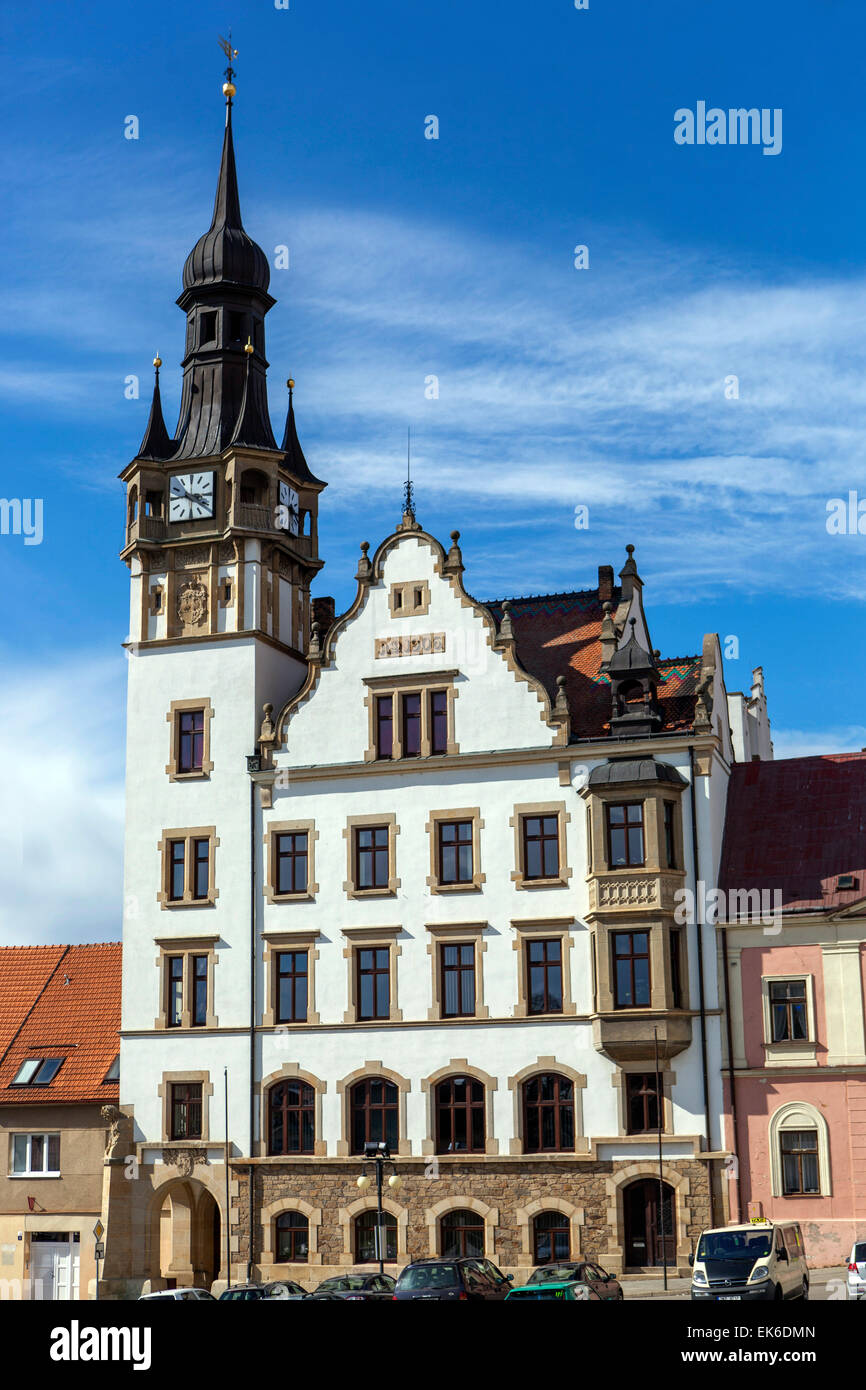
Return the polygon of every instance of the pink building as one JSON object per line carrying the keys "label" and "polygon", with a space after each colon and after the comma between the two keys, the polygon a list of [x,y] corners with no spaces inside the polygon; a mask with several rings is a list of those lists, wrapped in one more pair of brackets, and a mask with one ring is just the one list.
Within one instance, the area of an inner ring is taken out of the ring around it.
{"label": "pink building", "polygon": [[724,1080],[726,1141],[733,1154],[728,1189],[730,1221],[759,1216],[800,1221],[812,1266],[844,1264],[854,1239],[866,1239],[866,1031],[864,1027],[864,978],[866,974],[866,752],[736,765],[731,774],[720,880],[729,919],[718,926],[720,974],[727,987],[729,1024]]}

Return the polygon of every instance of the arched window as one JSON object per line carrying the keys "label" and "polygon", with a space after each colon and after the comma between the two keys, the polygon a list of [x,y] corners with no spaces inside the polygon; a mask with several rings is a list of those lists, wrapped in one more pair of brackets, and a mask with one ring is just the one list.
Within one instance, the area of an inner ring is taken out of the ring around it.
{"label": "arched window", "polygon": [[569,1218],[557,1211],[547,1211],[536,1215],[533,1224],[533,1244],[534,1260],[537,1265],[570,1259],[570,1225]]}
{"label": "arched window", "polygon": [[258,469],[246,469],[241,476],[239,498],[241,504],[250,505],[267,505],[269,488],[268,477]]}
{"label": "arched window", "polygon": [[355,1154],[363,1153],[365,1142],[386,1142],[391,1150],[396,1150],[398,1142],[398,1089],[394,1083],[381,1078],[365,1078],[353,1087],[350,1095],[351,1151]]}
{"label": "arched window", "polygon": [[281,1263],[299,1263],[308,1261],[309,1241],[308,1219],[300,1213],[293,1210],[279,1214],[276,1220],[276,1262]]}
{"label": "arched window", "polygon": [[769,1142],[772,1192],[774,1196],[831,1196],[832,1190],[829,1150],[829,1133],[826,1120],[819,1108],[806,1102],[794,1101],[780,1107],[771,1115],[769,1123]]}
{"label": "arched window", "polygon": [[268,1151],[270,1155],[314,1153],[315,1141],[315,1094],[312,1086],[300,1080],[286,1079],[273,1086],[269,1093],[269,1136]]}
{"label": "arched window", "polygon": [[440,1220],[441,1246],[442,1257],[456,1258],[466,1256],[480,1258],[484,1256],[484,1222],[482,1217],[470,1210],[461,1209],[448,1212]]}
{"label": "arched window", "polygon": [[138,491],[135,486],[130,489],[128,504],[128,520],[130,525],[136,521],[138,516]]}
{"label": "arched window", "polygon": [[557,1074],[545,1073],[533,1077],[524,1084],[524,1152],[546,1152],[573,1151],[575,1139],[574,1106],[574,1090],[572,1081]]}
{"label": "arched window", "polygon": [[449,1077],[436,1086],[436,1153],[469,1152],[485,1152],[485,1102],[484,1087],[481,1082],[465,1076]]}
{"label": "arched window", "polygon": [[[380,1255],[377,1243],[377,1233],[378,1213],[375,1208],[362,1213],[355,1221],[355,1263],[367,1263],[378,1262]],[[390,1212],[382,1211],[382,1258],[386,1261],[395,1261],[397,1256],[397,1220]]]}

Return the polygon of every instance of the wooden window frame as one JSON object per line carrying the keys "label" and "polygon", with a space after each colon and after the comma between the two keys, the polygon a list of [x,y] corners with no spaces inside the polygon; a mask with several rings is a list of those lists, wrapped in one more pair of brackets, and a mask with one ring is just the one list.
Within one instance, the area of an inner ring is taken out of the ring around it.
{"label": "wooden window frame", "polygon": [[[561,935],[547,936],[540,934],[531,936],[523,942],[523,947],[526,954],[525,968],[527,984],[527,1016],[535,1017],[547,1015],[559,1015],[563,1013],[562,1005],[564,1001],[564,975],[567,962],[564,958],[565,952]],[[541,967],[544,977],[544,997],[545,1007],[538,1009],[532,1007],[532,970]],[[558,969],[560,980],[560,1006],[556,1008],[549,1008],[549,973],[551,969]],[[559,956],[558,961],[548,961],[546,949],[542,962],[533,962],[529,956],[533,946],[541,946],[545,948],[554,945],[558,948]]]}
{"label": "wooden window frame", "polygon": [[[274,1264],[303,1264],[310,1263],[310,1220],[304,1213],[293,1209],[281,1211],[273,1220],[273,1242]],[[280,1236],[285,1230],[291,1233],[291,1255],[287,1256],[281,1246]],[[298,1237],[303,1231],[307,1252],[299,1256],[296,1249]]]}
{"label": "wooden window frame", "polygon": [[[397,999],[398,975],[398,960],[402,949],[396,938],[402,931],[402,926],[383,927],[349,927],[341,929],[347,943],[343,953],[348,965],[348,1007],[344,1014],[343,1022],[365,1027],[381,1027],[384,1022],[402,1021],[402,1014]],[[360,1002],[358,952],[363,949],[387,949],[389,953],[388,959],[389,981],[389,1013],[387,1018],[361,1019],[359,1011]]]}
{"label": "wooden window frame", "polygon": [[[769,1024],[769,1036],[767,1040],[771,1044],[809,1041],[809,993],[807,977],[804,975],[786,980],[768,980]],[[774,985],[802,985],[802,994],[795,997],[788,995],[780,1001],[773,998]],[[775,1013],[780,1003],[784,1006],[787,1032],[785,1036],[775,1036]],[[802,1037],[795,1037],[793,1027],[793,1008],[801,1009],[804,1026],[804,1033]]]}
{"label": "wooden window frame", "polygon": [[[763,1048],[765,1061],[768,1066],[817,1066],[817,1033],[815,995],[815,977],[813,971],[802,970],[775,974],[761,975]],[[777,983],[788,983],[792,981],[803,981],[805,985],[807,1035],[806,1039],[773,1040],[772,1017],[771,985]]]}
{"label": "wooden window frame", "polygon": [[[211,759],[211,723],[214,713],[210,699],[205,697],[195,699],[172,701],[165,717],[170,727],[170,743],[169,762],[164,769],[170,781],[186,781],[207,780],[213,770],[214,765]],[[179,765],[180,753],[180,734],[179,727],[181,714],[200,711],[203,715],[203,747],[201,768],[186,772],[182,772]]]}
{"label": "wooden window frame", "polygon": [[[265,898],[269,904],[314,900],[319,892],[319,886],[315,878],[316,841],[320,838],[313,819],[272,822],[267,825],[265,837],[266,871]],[[307,838],[307,886],[303,891],[279,893],[277,889],[278,877],[278,849],[280,836],[306,834]]]}
{"label": "wooden window frame", "polygon": [[[170,1141],[180,1143],[189,1141],[198,1142],[203,1138],[203,1120],[204,1100],[203,1087],[201,1081],[174,1081],[169,1084],[169,1117],[168,1136]],[[198,1133],[175,1133],[175,1125],[176,1107],[179,1103],[187,1106],[187,1129],[189,1129],[189,1109],[195,1106],[198,1110]],[[189,1093],[185,1099],[177,1097],[176,1092],[183,1089]],[[197,1091],[197,1096],[190,1093]]]}
{"label": "wooden window frame", "polygon": [[[265,1006],[262,1019],[263,1026],[285,1032],[305,1029],[319,1024],[321,1020],[316,1009],[316,965],[319,958],[317,944],[321,936],[318,930],[288,929],[279,931],[266,929],[262,934],[265,981]],[[278,1020],[278,996],[279,982],[277,959],[280,953],[305,951],[307,955],[307,1021],[290,1022]]]}
{"label": "wooden window frame", "polygon": [[[156,1091],[162,1102],[162,1147],[181,1148],[204,1145],[209,1141],[210,1102],[214,1091],[208,1070],[185,1070],[181,1071],[163,1073]],[[173,1085],[190,1085],[201,1084],[201,1124],[202,1132],[200,1137],[176,1140],[171,1137],[173,1128],[172,1119]]]}
{"label": "wooden window frame", "polygon": [[[353,899],[394,896],[402,883],[396,874],[396,836],[401,832],[393,812],[349,817],[343,831],[347,849],[347,876],[343,886],[346,896]],[[388,880],[385,886],[364,889],[357,887],[356,830],[386,827],[388,831]]]}
{"label": "wooden window frame", "polygon": [[[431,811],[424,828],[429,840],[430,870],[426,883],[432,894],[449,894],[481,891],[487,877],[481,867],[481,833],[485,824],[481,817],[480,808],[476,806]],[[441,823],[472,822],[472,842],[473,872],[471,880],[450,884],[442,883],[440,876],[439,841],[439,827]]]}
{"label": "wooden window frame", "polygon": [[[511,873],[511,880],[517,890],[533,890],[568,885],[573,873],[567,858],[567,827],[571,820],[565,801],[540,803],[524,803],[514,805],[509,823],[514,833],[514,868]],[[526,878],[524,821],[529,818],[548,818],[557,817],[559,871],[554,877]]]}
{"label": "wooden window frame", "polygon": [[471,1017],[475,1019],[489,1018],[489,1010],[484,1001],[483,961],[487,946],[484,934],[489,925],[485,920],[477,922],[425,924],[428,936],[427,951],[431,961],[431,1004],[427,1012],[428,1020],[459,1023],[467,1021],[468,1015],[446,1016],[443,1011],[444,1000],[441,949],[442,945],[473,945],[475,953],[475,1011]]}
{"label": "wooden window frame", "polygon": [[[623,1075],[623,1098],[625,1114],[625,1132],[629,1135],[657,1134],[660,1119],[664,1133],[664,1092],[662,1084],[660,1096],[656,1079],[657,1073],[650,1071],[629,1071]],[[636,1127],[632,1124],[632,1102],[636,1095],[643,1098],[644,1125]],[[653,1124],[646,1123],[649,1117],[651,1096],[655,1098],[657,1123]],[[643,1085],[638,1091],[635,1086],[638,1081],[643,1081]],[[659,1074],[659,1083],[663,1079]]]}
{"label": "wooden window frame", "polygon": [[[611,982],[614,1008],[618,1011],[629,1009],[652,1009],[652,932],[649,926],[638,926],[613,930],[609,932],[611,957]],[[633,996],[635,992],[635,961],[646,959],[647,965],[647,980],[648,998],[646,1003],[621,1003],[618,996],[618,979],[617,962],[625,960],[630,961],[630,972]],[[632,949],[626,954],[618,954],[616,950],[616,942],[619,937],[632,937],[643,934],[647,939],[646,952],[635,953],[632,942]]]}
{"label": "wooden window frame", "polygon": [[[363,682],[367,690],[365,701],[368,711],[368,745],[364,753],[364,762],[405,760],[412,763],[430,758],[457,755],[460,750],[455,737],[454,705],[458,692],[455,688],[455,681],[460,673],[455,668],[443,671],[365,678]],[[407,695],[421,695],[421,737],[420,754],[406,757],[403,751],[403,698]],[[445,751],[433,753],[432,748],[432,694],[440,691],[446,695],[447,742]],[[378,751],[378,698],[390,697],[392,701],[392,749],[390,758],[380,759]]]}
{"label": "wooden window frame", "polygon": [[[512,919],[511,926],[514,933],[512,948],[517,954],[517,999],[513,1011],[513,1017],[540,1019],[547,1017],[558,1018],[577,1015],[577,1007],[572,995],[571,953],[573,946],[574,917],[556,918]],[[538,939],[548,940],[559,939],[561,948],[562,990],[562,1009],[550,1014],[530,1013],[528,956],[527,943]]]}
{"label": "wooden window frame", "polygon": [[[470,1075],[459,1073],[442,1078],[435,1083],[433,1091],[434,1129],[435,1154],[439,1155],[458,1156],[465,1154],[482,1154],[486,1152],[487,1126],[487,1117],[486,1113],[487,1097],[486,1089],[482,1081]],[[443,1146],[442,1113],[448,1114],[452,1140],[457,1109],[466,1111],[466,1130],[471,1142],[473,1112],[481,1112],[481,1144],[468,1143],[466,1148],[460,1150]],[[467,1094],[470,1099],[460,1102],[453,1100],[454,1081],[462,1080],[468,1083]],[[452,1100],[444,1103],[440,1094],[444,1087],[452,1087]],[[481,1101],[471,1100],[471,1092],[473,1087],[479,1087],[481,1091]]]}
{"label": "wooden window frame", "polygon": [[[220,843],[214,826],[201,826],[165,829],[157,847],[161,857],[161,888],[157,895],[157,899],[163,909],[201,908],[214,906],[220,893],[215,886],[215,852]],[[195,863],[194,843],[197,839],[207,841],[208,893],[202,897],[193,896]],[[185,843],[184,870],[184,892],[182,898],[172,898],[171,893],[171,845],[179,842]]]}
{"label": "wooden window frame", "polygon": [[[821,1152],[820,1137],[817,1128],[807,1126],[801,1129],[780,1129],[778,1136],[782,1197],[810,1198],[822,1196],[821,1183]],[[786,1154],[785,1145],[786,1136],[794,1134],[814,1134],[814,1148],[793,1150]],[[817,1173],[817,1186],[809,1190],[803,1186],[803,1156],[814,1156]],[[796,1158],[800,1184],[797,1188],[789,1188],[786,1179],[786,1157]]]}
{"label": "wooden window frame", "polygon": [[[475,941],[454,941],[445,940],[437,942],[439,959],[441,1014],[442,1019],[476,1017],[477,967],[477,950]],[[461,1008],[449,1013],[446,1007],[447,990],[446,986],[449,973],[456,974],[458,997],[462,1003],[463,995],[463,976],[471,972],[472,985],[472,1008],[468,1010]],[[471,965],[458,958],[456,965],[449,964],[445,959],[446,951],[471,952]]]}
{"label": "wooden window frame", "polygon": [[[399,1151],[400,1136],[400,1092],[398,1084],[389,1078],[376,1073],[356,1079],[349,1088],[348,1103],[348,1143],[350,1156],[355,1157],[364,1155],[363,1143],[359,1150],[355,1145],[355,1117],[359,1109],[365,1114],[365,1142],[376,1142],[369,1139],[371,1129],[370,1116],[373,1111],[393,1112],[396,1120],[395,1142],[390,1145],[391,1153]],[[392,1086],[396,1095],[393,1103],[372,1104],[369,1099],[369,1085],[378,1081],[384,1086]],[[355,1095],[363,1087],[367,1087],[367,1099],[362,1106],[356,1106]],[[383,1130],[388,1127],[383,1122]]]}
{"label": "wooden window frame", "polygon": [[[357,1021],[370,1023],[388,1021],[391,1015],[391,956],[390,943],[379,945],[372,943],[358,943],[355,948],[356,996],[356,1011]],[[372,979],[372,1007],[374,1011],[369,1013],[362,1012],[363,986],[367,978]],[[387,994],[387,1006],[383,1012],[378,1012],[379,1004],[379,981],[384,981]],[[380,954],[385,957],[384,964],[379,961]],[[372,957],[371,961],[365,961],[368,956]]]}
{"label": "wooden window frame", "polygon": [[[484,1216],[469,1207],[456,1207],[450,1209],[439,1217],[438,1248],[440,1252],[444,1252],[446,1245],[446,1229],[459,1215],[470,1215],[473,1219],[472,1223],[467,1223],[453,1228],[460,1236],[459,1244],[460,1248],[459,1253],[440,1257],[451,1259],[469,1258],[480,1261],[486,1259],[486,1224]],[[470,1232],[480,1237],[481,1249],[480,1253],[466,1250],[465,1235]]]}
{"label": "wooden window frame", "polygon": [[[604,805],[605,835],[607,872],[630,871],[636,869],[645,869],[647,865],[647,826],[646,805],[644,800],[605,800]],[[628,812],[632,807],[639,807],[641,815],[639,825],[641,836],[642,855],[640,861],[632,861],[630,855],[629,830],[637,827],[637,823],[629,823]],[[626,859],[625,863],[614,865],[612,854],[612,829],[625,831]],[[623,826],[611,827],[611,812],[615,809],[625,810],[625,818]]]}
{"label": "wooden window frame", "polygon": [[[533,1261],[536,1266],[570,1260],[572,1245],[571,1217],[555,1209],[545,1209],[534,1214],[531,1219],[531,1241]],[[543,1220],[549,1220],[551,1224],[548,1236],[555,1232],[565,1232],[567,1245],[567,1252],[563,1257],[552,1253],[545,1259],[539,1254],[538,1223]]]}
{"label": "wooden window frame", "polygon": [[[352,1244],[354,1263],[361,1266],[378,1264],[378,1257],[374,1254],[362,1257],[359,1231],[362,1222],[375,1226],[379,1220],[376,1208],[368,1208],[355,1216],[352,1223]],[[382,1224],[389,1234],[386,1238],[383,1259],[385,1264],[395,1264],[399,1254],[399,1228],[397,1218],[384,1207],[382,1217]],[[390,1235],[393,1231],[393,1254],[390,1249]]]}
{"label": "wooden window frame", "polygon": [[[548,1071],[537,1071],[522,1083],[521,1104],[523,1115],[523,1153],[528,1154],[559,1153],[572,1153],[576,1151],[578,1134],[578,1113],[575,1098],[575,1083],[570,1077],[552,1069]],[[530,1147],[527,1139],[529,1128],[528,1120],[530,1109],[539,1109],[539,1136],[543,1131],[542,1117],[546,1109],[551,1109],[555,1111],[556,1144],[549,1146]],[[542,1076],[554,1076],[557,1081],[557,1099],[549,1102],[539,1101],[530,1105],[527,1095],[531,1083],[540,1081]],[[572,1143],[570,1148],[562,1146],[562,1109],[571,1109],[572,1121]],[[563,1101],[559,1095],[560,1084],[564,1080],[571,1088],[570,1100]]]}
{"label": "wooden window frame", "polygon": [[[283,946],[274,952],[274,1016],[276,1025],[307,1023],[309,1014],[310,974],[309,948],[305,945]],[[305,987],[305,1005],[303,1018],[282,1016],[280,1010],[281,984],[284,978],[289,978],[292,982],[293,1009],[297,1004],[296,996],[297,990],[296,981],[303,979]],[[304,957],[304,971],[295,969],[283,973],[281,966],[282,956]]]}
{"label": "wooden window frame", "polygon": [[[154,1022],[154,1030],[176,1033],[216,1028],[220,1025],[214,1009],[214,997],[215,967],[219,960],[216,950],[217,934],[198,937],[158,938],[156,943],[160,951],[155,961],[159,974],[159,1013]],[[192,1022],[194,999],[194,961],[196,957],[205,957],[207,961],[206,972],[206,1016],[203,1025]],[[169,1023],[170,980],[171,960],[180,958],[183,962],[182,979],[182,1006],[180,1023]]]}
{"label": "wooden window frame", "polygon": [[[265,1148],[268,1156],[289,1158],[306,1155],[311,1156],[316,1154],[317,1131],[316,1126],[317,1115],[316,1092],[314,1087],[302,1077],[284,1076],[272,1083],[267,1089],[267,1124],[265,1142]],[[299,1134],[303,1139],[304,1115],[309,1114],[312,1127],[312,1140],[309,1147],[299,1147],[295,1149],[272,1149],[272,1119],[274,1108],[274,1096],[279,1089],[297,1085],[301,1099],[298,1105],[288,1106],[284,1104],[280,1107],[283,1115],[282,1127],[284,1145],[288,1127],[287,1122],[288,1112],[298,1111],[299,1123]],[[309,1099],[305,1096],[305,1092],[309,1092]]]}

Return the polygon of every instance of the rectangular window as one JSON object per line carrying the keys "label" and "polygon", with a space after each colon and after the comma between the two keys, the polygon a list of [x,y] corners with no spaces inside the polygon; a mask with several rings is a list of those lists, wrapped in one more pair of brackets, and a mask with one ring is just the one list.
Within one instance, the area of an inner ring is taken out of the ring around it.
{"label": "rectangular window", "polygon": [[229,311],[227,321],[227,341],[232,342],[244,342],[247,336],[246,323],[246,315],[238,311]]}
{"label": "rectangular window", "polygon": [[386,947],[372,947],[357,950],[357,963],[358,979],[357,983],[358,1015],[359,1020],[386,1019],[390,1017],[390,949]]}
{"label": "rectangular window", "polygon": [[306,892],[308,884],[308,833],[305,831],[281,833],[275,836],[275,850],[276,890],[277,894],[293,894]]}
{"label": "rectangular window", "polygon": [[169,900],[174,901],[182,900],[184,896],[185,878],[185,856],[186,846],[183,840],[169,842]]}
{"label": "rectangular window", "polygon": [[608,847],[608,860],[610,868],[623,867],[641,867],[645,864],[644,845],[643,803],[630,803],[628,804],[608,804],[607,809]]}
{"label": "rectangular window", "polygon": [[675,808],[673,802],[664,801],[664,832],[666,863],[667,867],[673,869],[677,867],[676,845],[675,838]]}
{"label": "rectangular window", "polygon": [[208,956],[204,955],[194,955],[191,959],[192,993],[192,1008],[191,1013],[193,1026],[206,1026],[207,1016]]}
{"label": "rectangular window", "polygon": [[769,992],[771,1023],[771,1038],[772,1042],[806,1040],[808,1036],[808,1024],[805,979],[782,981],[770,981]]}
{"label": "rectangular window", "polygon": [[202,1135],[202,1083],[171,1083],[171,1105],[170,1140],[200,1139]]}
{"label": "rectangular window", "polygon": [[557,815],[547,816],[523,816],[523,862],[524,878],[528,880],[558,877],[560,871],[559,856],[559,823]]}
{"label": "rectangular window", "polygon": [[217,316],[216,312],[209,311],[201,314],[199,322],[200,324],[200,345],[211,343],[216,340],[216,332]]}
{"label": "rectangular window", "polygon": [[173,956],[168,959],[166,972],[168,997],[166,1021],[169,1027],[177,1027],[181,1025],[183,1006],[183,990],[184,956]]}
{"label": "rectangular window", "polygon": [[194,839],[193,845],[194,884],[193,897],[197,899],[204,899],[208,897],[209,887],[209,839]]}
{"label": "rectangular window", "polygon": [[474,1016],[475,1011],[475,947],[473,943],[442,944],[440,952],[442,979],[442,1017]]}
{"label": "rectangular window", "polygon": [[389,884],[389,829],[387,825],[374,827],[355,827],[355,834],[356,891],[387,888]]}
{"label": "rectangular window", "polygon": [[671,992],[672,1007],[678,1009],[682,1007],[682,997],[681,949],[682,929],[672,929],[669,936],[670,954]]}
{"label": "rectangular window", "polygon": [[625,1075],[626,1097],[626,1132],[631,1135],[658,1130],[659,1116],[657,1078],[655,1073],[629,1073]]}
{"label": "rectangular window", "polygon": [[60,1138],[59,1134],[19,1134],[13,1136],[12,1149],[12,1166],[11,1171],[15,1174],[42,1175],[53,1174],[60,1175]]}
{"label": "rectangular window", "polygon": [[561,1013],[563,1009],[562,960],[562,944],[559,938],[543,940],[532,940],[527,942],[528,1013],[532,1014],[551,1013]]}
{"label": "rectangular window", "polygon": [[446,754],[448,749],[448,698],[446,690],[430,692],[430,732],[431,754],[436,755]]}
{"label": "rectangular window", "polygon": [[308,951],[281,952],[277,954],[277,1021],[282,1023],[307,1021],[308,986]]}
{"label": "rectangular window", "polygon": [[421,694],[417,693],[403,694],[402,701],[402,716],[403,720],[402,737],[402,752],[404,757],[419,757],[421,753]]}
{"label": "rectangular window", "polygon": [[616,1008],[635,1007],[648,1007],[650,1003],[650,981],[649,936],[648,932],[614,932],[612,937],[614,964],[614,986],[615,1004]]}
{"label": "rectangular window", "polygon": [[816,1130],[788,1131],[783,1130],[780,1136],[784,1195],[806,1195],[820,1193],[818,1158],[818,1139]]}
{"label": "rectangular window", "polygon": [[204,709],[199,710],[181,711],[177,716],[177,746],[178,750],[177,767],[178,773],[202,772],[204,752]]}
{"label": "rectangular window", "polygon": [[377,757],[381,759],[390,759],[393,755],[393,696],[379,696],[376,700],[376,749]]}
{"label": "rectangular window", "polygon": [[473,821],[462,821],[450,822],[438,821],[439,884],[449,885],[473,882],[474,874],[473,849]]}

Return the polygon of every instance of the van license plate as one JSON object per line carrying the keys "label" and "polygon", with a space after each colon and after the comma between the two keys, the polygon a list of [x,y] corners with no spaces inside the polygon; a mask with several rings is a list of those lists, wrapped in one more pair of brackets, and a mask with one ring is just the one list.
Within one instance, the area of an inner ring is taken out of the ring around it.
{"label": "van license plate", "polygon": [[717,1296],[719,1301],[741,1301],[741,1295],[729,1294],[721,1294]]}

